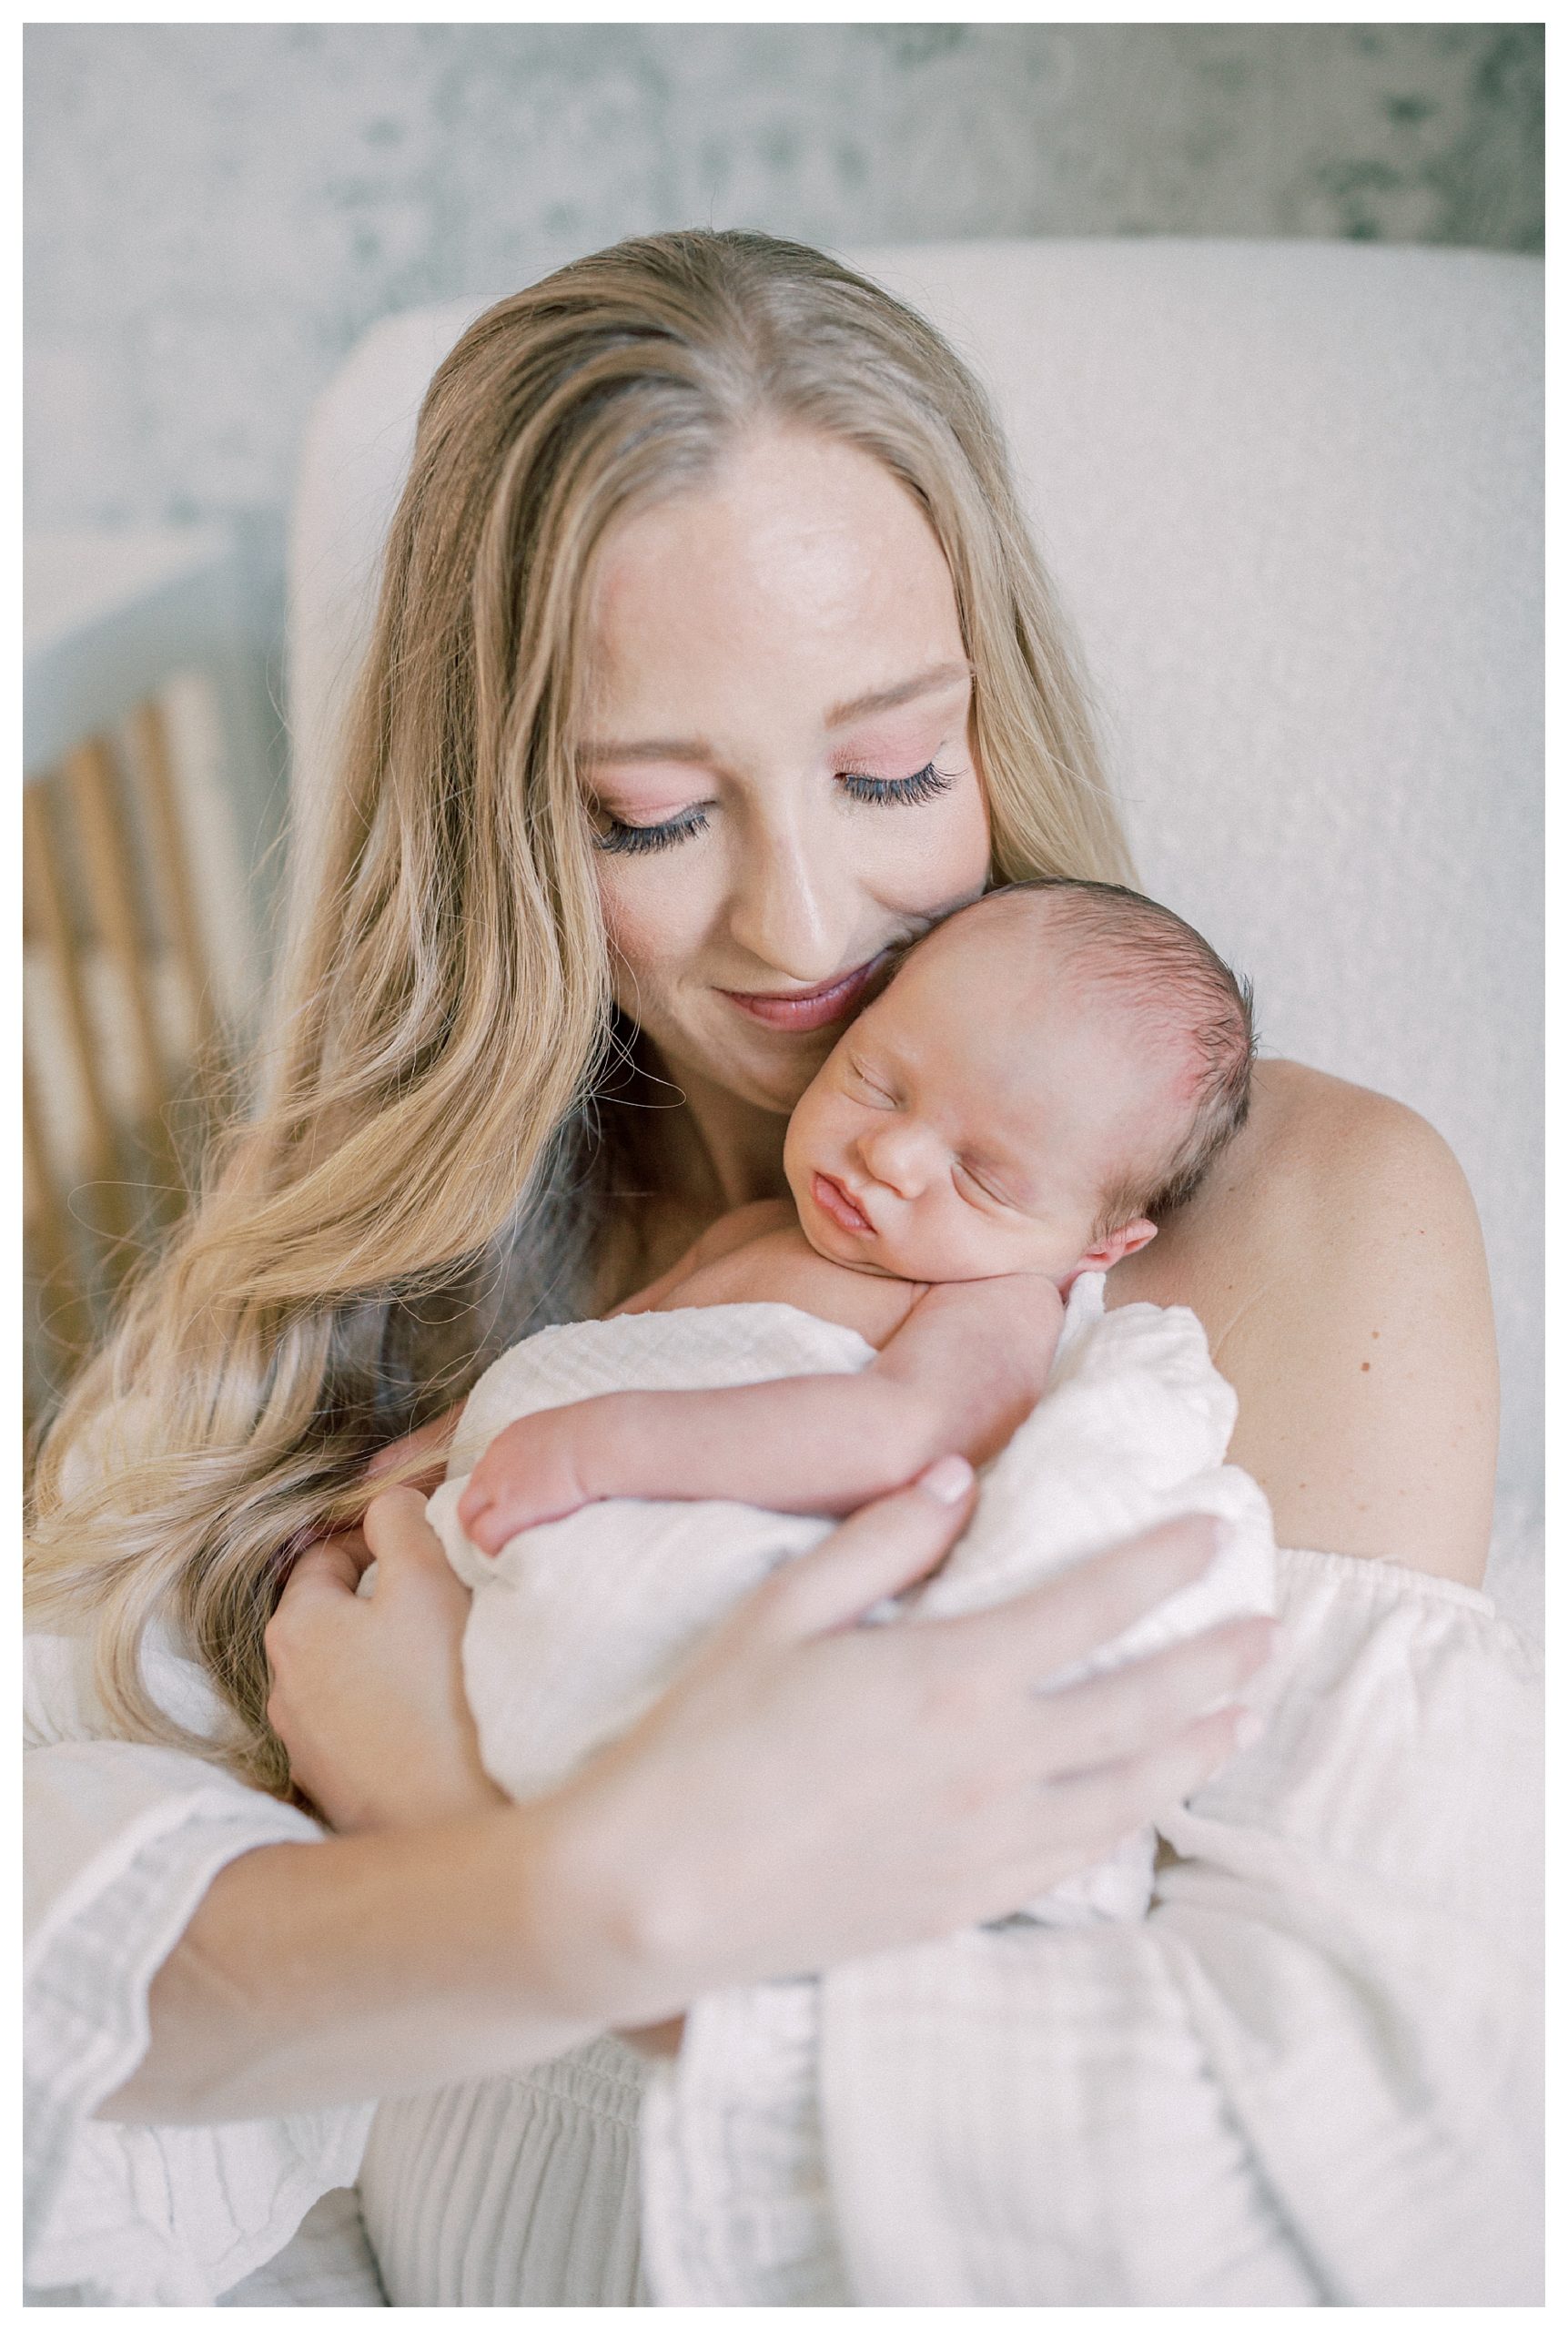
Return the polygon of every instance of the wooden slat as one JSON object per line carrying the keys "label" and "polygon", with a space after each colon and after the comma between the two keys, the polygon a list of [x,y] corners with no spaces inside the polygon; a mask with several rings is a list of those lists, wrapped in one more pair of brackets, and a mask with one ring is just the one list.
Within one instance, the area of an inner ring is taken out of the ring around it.
{"label": "wooden slat", "polygon": [[91,909],[131,1005],[134,1083],[140,1128],[155,1152],[167,1147],[162,1129],[167,1084],[150,975],[153,943],[140,918],[126,839],[116,802],[113,765],[105,744],[93,738],[67,755],[65,771],[75,811],[84,880]]}
{"label": "wooden slat", "polygon": [[207,958],[196,908],[193,883],[162,708],[151,698],[135,707],[131,723],[136,749],[136,762],[151,842],[148,855],[174,950],[189,999],[197,1051],[205,1055],[215,1043],[217,1032]]}
{"label": "wooden slat", "polygon": [[86,1173],[94,1189],[94,1211],[107,1216],[120,1231],[128,1226],[128,1196],[120,1175],[111,1116],[98,1064],[97,1039],[86,1006],[75,934],[66,904],[64,877],[46,798],[46,781],[24,786],[25,887],[39,937],[56,974],[84,1106]]}
{"label": "wooden slat", "polygon": [[24,1202],[25,1231],[33,1247],[38,1276],[40,1325],[51,1344],[73,1357],[86,1350],[93,1335],[91,1302],[77,1267],[74,1231],[61,1181],[44,1144],[31,1072],[23,1059]]}

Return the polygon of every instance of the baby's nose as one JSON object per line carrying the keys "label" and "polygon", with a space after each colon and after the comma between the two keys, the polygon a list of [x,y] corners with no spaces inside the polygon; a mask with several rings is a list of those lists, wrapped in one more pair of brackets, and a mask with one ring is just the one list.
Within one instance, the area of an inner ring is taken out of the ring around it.
{"label": "baby's nose", "polygon": [[905,1121],[894,1121],[874,1128],[862,1140],[862,1161],[872,1177],[907,1200],[919,1194],[930,1177],[932,1143],[921,1129]]}

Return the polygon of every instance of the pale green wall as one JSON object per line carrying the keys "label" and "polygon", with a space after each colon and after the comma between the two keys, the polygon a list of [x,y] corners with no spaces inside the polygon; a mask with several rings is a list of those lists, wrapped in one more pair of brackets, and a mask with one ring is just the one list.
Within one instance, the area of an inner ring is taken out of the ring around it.
{"label": "pale green wall", "polygon": [[1534,250],[1541,248],[1543,40],[1541,25],[363,26],[81,25],[31,27],[25,36],[30,509],[35,523],[142,522],[282,503],[307,402],[356,334],[390,309],[510,288],[558,260],[630,232],[693,222],[756,225],[831,245],[959,236],[1148,234],[1352,237]]}

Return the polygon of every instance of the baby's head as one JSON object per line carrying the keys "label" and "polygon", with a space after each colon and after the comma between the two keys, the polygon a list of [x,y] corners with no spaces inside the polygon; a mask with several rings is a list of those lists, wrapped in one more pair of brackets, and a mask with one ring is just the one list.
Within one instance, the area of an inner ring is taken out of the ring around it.
{"label": "baby's head", "polygon": [[1199,935],[1164,907],[1115,886],[1053,878],[996,891],[950,917],[909,950],[885,990],[848,1029],[794,1109],[784,1161],[806,1237],[824,1257],[867,1271],[932,1283],[1029,1271],[1064,1285],[1084,1270],[1105,1270],[1153,1238],[1160,1218],[1188,1198],[1246,1117],[1254,1042],[1249,995]]}

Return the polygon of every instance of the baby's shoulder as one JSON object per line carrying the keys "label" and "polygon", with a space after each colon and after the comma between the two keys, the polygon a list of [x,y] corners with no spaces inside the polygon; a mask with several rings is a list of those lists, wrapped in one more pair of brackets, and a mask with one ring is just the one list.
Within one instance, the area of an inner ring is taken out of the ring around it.
{"label": "baby's shoulder", "polygon": [[925,1288],[906,1282],[855,1271],[824,1258],[808,1243],[790,1207],[748,1207],[750,1234],[698,1258],[690,1272],[664,1292],[655,1307],[668,1309],[757,1302],[784,1302],[848,1328],[879,1350],[904,1323]]}

